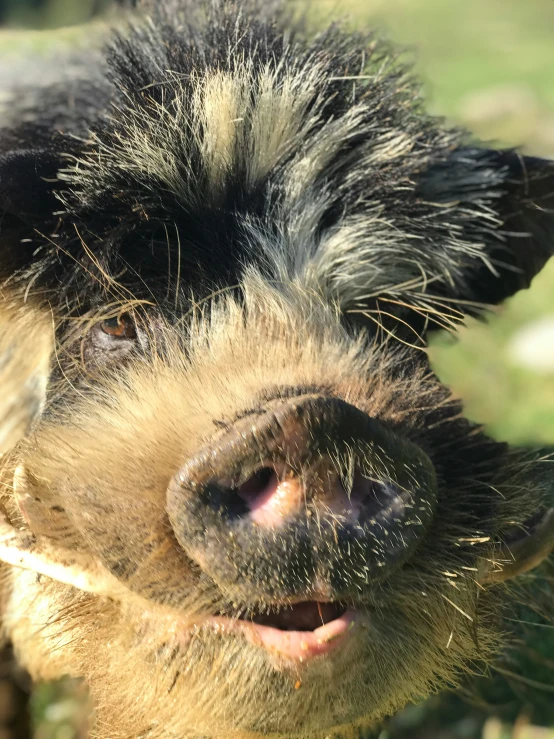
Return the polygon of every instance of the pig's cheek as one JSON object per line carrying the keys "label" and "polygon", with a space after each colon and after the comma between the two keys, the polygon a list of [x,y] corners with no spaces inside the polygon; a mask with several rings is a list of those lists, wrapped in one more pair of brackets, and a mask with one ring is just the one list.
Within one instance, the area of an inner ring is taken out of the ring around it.
{"label": "pig's cheek", "polygon": [[102,491],[86,486],[72,486],[64,496],[69,517],[87,544],[111,573],[135,592],[155,602],[177,606],[189,598],[198,576],[197,570],[187,557],[173,536],[163,510],[153,506],[151,500],[144,499],[139,495],[107,498]]}

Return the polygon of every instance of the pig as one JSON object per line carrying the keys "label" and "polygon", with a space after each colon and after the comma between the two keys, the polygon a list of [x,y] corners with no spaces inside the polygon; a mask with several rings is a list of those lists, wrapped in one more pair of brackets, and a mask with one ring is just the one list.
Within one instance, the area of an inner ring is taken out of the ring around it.
{"label": "pig", "polygon": [[396,711],[495,659],[510,636],[506,615],[525,574],[549,556],[554,546],[554,500],[549,461],[541,450],[511,448],[465,418],[461,404],[433,373],[425,347],[433,329],[451,330],[526,286],[554,251],[554,164],[513,150],[487,149],[462,130],[427,115],[413,77],[390,45],[372,32],[350,32],[338,24],[316,33],[278,4],[254,0],[163,0],[143,4],[109,38],[104,52],[76,52],[53,76],[14,82],[3,110],[0,137],[0,334],[1,568],[0,606],[3,638],[35,681],[69,675],[86,680],[94,707],[91,736],[101,739],[219,739],[359,737]]}

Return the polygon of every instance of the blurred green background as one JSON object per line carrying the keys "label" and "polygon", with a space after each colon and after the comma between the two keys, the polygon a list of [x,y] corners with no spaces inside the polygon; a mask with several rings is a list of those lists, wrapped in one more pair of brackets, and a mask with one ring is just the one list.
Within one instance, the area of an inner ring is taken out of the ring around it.
{"label": "blurred green background", "polygon": [[111,0],[0,0],[0,23],[18,27],[49,28],[81,23],[93,16],[101,13],[107,9]]}
{"label": "blurred green background", "polygon": [[[423,80],[429,110],[466,125],[492,144],[521,145],[526,152],[554,158],[554,0],[311,0],[310,11],[317,25],[346,14],[352,27],[382,26],[390,37],[408,46]],[[438,373],[464,399],[468,416],[485,424],[495,437],[515,443],[554,444],[554,259],[528,289],[494,311],[486,322],[469,321],[456,338],[437,334],[430,351]],[[530,576],[528,586],[544,605],[528,612],[524,603],[514,617],[522,627],[520,640],[491,671],[492,680],[475,680],[456,695],[435,696],[422,705],[408,707],[377,735],[384,739],[554,739],[554,567],[548,564],[539,575]],[[61,43],[88,43],[90,30],[28,32],[21,28],[53,28],[81,23],[107,10],[109,0],[0,0],[0,64],[13,54],[53,50]],[[37,739],[75,739],[84,737],[81,689],[71,682],[39,688],[34,695]]]}

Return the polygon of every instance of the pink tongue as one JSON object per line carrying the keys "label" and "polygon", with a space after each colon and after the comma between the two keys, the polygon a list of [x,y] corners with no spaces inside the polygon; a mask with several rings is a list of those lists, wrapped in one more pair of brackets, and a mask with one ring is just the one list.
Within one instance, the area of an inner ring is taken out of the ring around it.
{"label": "pink tongue", "polygon": [[301,603],[266,616],[258,616],[251,620],[236,620],[225,617],[208,618],[206,622],[222,633],[235,630],[241,631],[248,640],[258,647],[264,647],[267,651],[298,663],[327,654],[337,649],[355,629],[356,623],[364,620],[356,611],[346,610],[338,604],[311,601]]}
{"label": "pink tongue", "polygon": [[[353,611],[347,611],[324,625],[313,628],[313,624],[309,623],[310,629],[303,630],[299,626],[300,620],[294,620],[294,628],[287,630],[283,627],[253,623],[244,623],[245,634],[255,644],[263,647],[270,652],[274,653],[300,663],[315,657],[327,654],[338,648],[350,634],[359,616]],[[301,604],[308,606],[312,604]]]}
{"label": "pink tongue", "polygon": [[255,623],[268,626],[286,631],[312,631],[338,618],[346,610],[338,605],[333,603],[310,601],[296,604],[288,608],[281,609],[277,612],[254,618]]}

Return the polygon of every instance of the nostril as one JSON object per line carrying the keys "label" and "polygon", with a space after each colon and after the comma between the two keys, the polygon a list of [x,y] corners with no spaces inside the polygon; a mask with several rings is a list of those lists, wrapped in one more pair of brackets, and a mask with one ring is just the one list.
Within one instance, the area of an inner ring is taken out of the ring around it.
{"label": "nostril", "polygon": [[249,478],[236,489],[236,493],[247,505],[250,510],[254,510],[264,504],[277,490],[279,483],[279,479],[274,468],[267,466],[258,470]]}
{"label": "nostril", "polygon": [[[374,497],[374,484],[372,480],[363,476],[359,470],[356,470],[353,478],[349,496],[352,501],[354,501],[360,505],[365,505],[368,501]],[[345,487],[344,482],[342,487]]]}
{"label": "nostril", "polygon": [[237,486],[219,481],[219,487],[225,491],[227,511],[234,517],[248,516],[259,525],[279,525],[285,517],[297,510],[303,499],[313,499],[322,503],[323,509],[337,515],[355,519],[360,523],[378,515],[391,506],[398,497],[400,490],[392,481],[378,481],[366,476],[357,468],[351,481],[342,480],[334,473],[325,478],[318,477],[314,478],[317,491],[315,497],[309,483],[307,489],[297,476],[283,475],[274,466],[266,465],[256,470],[241,484]]}
{"label": "nostril", "polygon": [[358,469],[354,476],[350,496],[351,500],[357,504],[360,508],[369,509],[377,509],[386,504],[392,493],[392,483],[380,480],[380,481],[364,476]]}
{"label": "nostril", "polygon": [[405,511],[414,505],[411,501],[412,493],[391,480],[376,480],[365,476],[357,470],[351,483],[349,497],[352,507],[356,512],[359,523],[363,525],[373,519],[384,521],[389,519],[393,520],[401,511]]}

